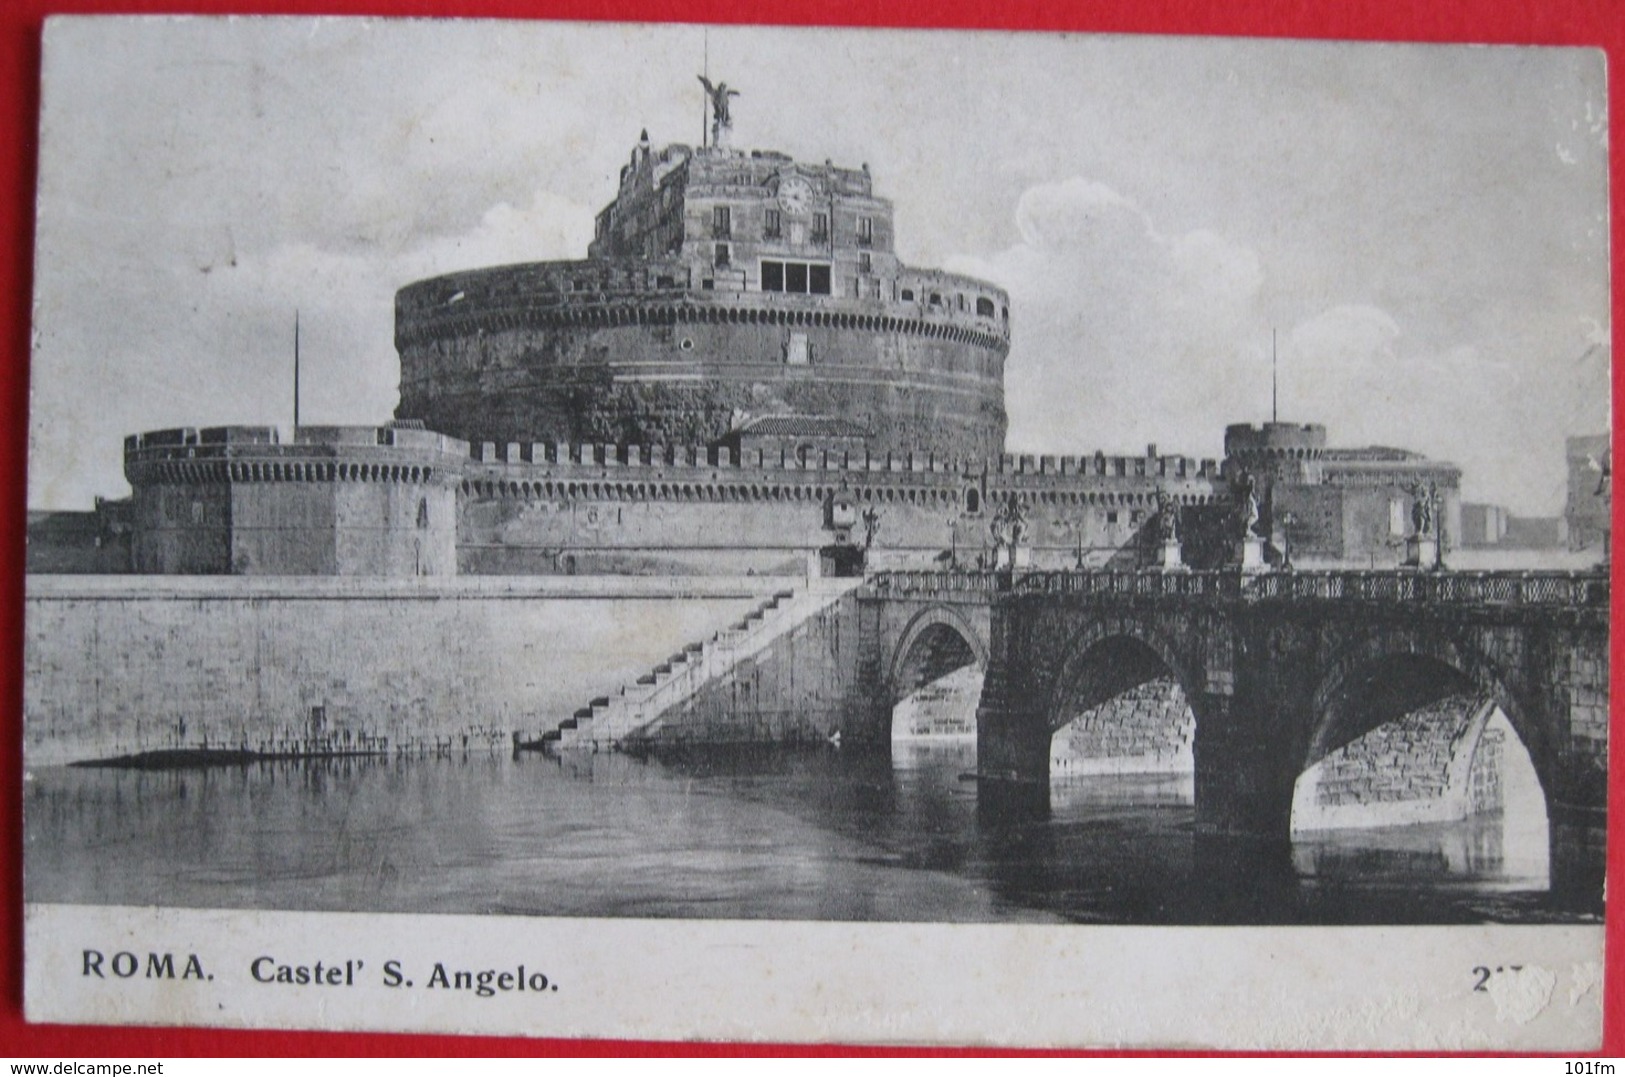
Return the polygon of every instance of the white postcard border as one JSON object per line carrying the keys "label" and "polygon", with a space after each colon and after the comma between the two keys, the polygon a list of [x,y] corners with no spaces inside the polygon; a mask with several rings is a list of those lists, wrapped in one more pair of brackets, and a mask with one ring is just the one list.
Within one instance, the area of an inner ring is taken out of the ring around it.
{"label": "white postcard border", "polygon": [[[30,1021],[526,1035],[538,1037],[1059,1047],[1193,1047],[1284,1050],[1595,1050],[1602,1034],[1602,925],[1495,925],[1452,927],[1160,927],[906,924],[576,919],[208,910],[31,904],[25,908],[26,1012]],[[489,995],[478,991],[478,974],[486,970]]]}

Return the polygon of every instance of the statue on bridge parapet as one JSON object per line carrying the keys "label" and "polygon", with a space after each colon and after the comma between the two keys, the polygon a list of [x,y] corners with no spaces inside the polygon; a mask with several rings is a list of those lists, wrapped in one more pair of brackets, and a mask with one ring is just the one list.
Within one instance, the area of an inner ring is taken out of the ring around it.
{"label": "statue on bridge parapet", "polygon": [[1264,552],[1265,540],[1256,530],[1261,517],[1255,478],[1248,472],[1244,471],[1239,475],[1235,488],[1239,529],[1239,565],[1244,572],[1254,572],[1263,571],[1268,567]]}
{"label": "statue on bridge parapet", "polygon": [[1030,567],[1031,549],[1027,544],[1028,528],[1025,505],[1018,494],[1011,492],[999,507],[990,523],[995,569],[1023,568]]}
{"label": "statue on bridge parapet", "polygon": [[1243,471],[1238,478],[1236,490],[1240,528],[1240,537],[1244,540],[1250,538],[1261,538],[1257,531],[1257,525],[1261,517],[1260,506],[1256,491],[1256,482],[1250,473]]}
{"label": "statue on bridge parapet", "polygon": [[1437,516],[1438,489],[1434,482],[1417,479],[1408,489],[1412,501],[1411,514],[1413,534],[1407,538],[1405,568],[1440,570],[1444,568]]}
{"label": "statue on bridge parapet", "polygon": [[1435,529],[1434,514],[1434,503],[1437,496],[1436,486],[1432,483],[1419,480],[1410,487],[1409,492],[1413,499],[1411,516],[1415,534],[1419,536],[1427,536],[1433,534]]}
{"label": "statue on bridge parapet", "polygon": [[861,518],[865,534],[863,550],[867,553],[873,545],[874,539],[880,528],[882,514],[870,504],[863,511]]}
{"label": "statue on bridge parapet", "polygon": [[1179,514],[1181,509],[1171,494],[1165,489],[1159,488],[1156,493],[1156,525],[1155,536],[1156,544],[1153,550],[1153,566],[1166,572],[1184,569],[1181,548]]}

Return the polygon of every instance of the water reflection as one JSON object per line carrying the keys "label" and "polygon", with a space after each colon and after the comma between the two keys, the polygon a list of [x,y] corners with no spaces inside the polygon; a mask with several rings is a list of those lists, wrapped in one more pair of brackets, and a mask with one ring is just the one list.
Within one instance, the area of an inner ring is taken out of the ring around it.
{"label": "water reflection", "polygon": [[830,749],[707,750],[643,760],[620,754],[510,757],[485,751],[428,758],[283,762],[187,771],[36,769],[25,785],[26,891],[30,901],[544,915],[966,921],[1051,920],[1124,923],[1317,922],[1451,922],[1542,917],[1523,870],[1482,826],[1408,827],[1403,834],[1346,833],[1294,846],[1250,847],[1197,835],[1189,777],[1104,775],[1032,787],[974,784],[974,743],[962,739],[894,745],[891,754]]}

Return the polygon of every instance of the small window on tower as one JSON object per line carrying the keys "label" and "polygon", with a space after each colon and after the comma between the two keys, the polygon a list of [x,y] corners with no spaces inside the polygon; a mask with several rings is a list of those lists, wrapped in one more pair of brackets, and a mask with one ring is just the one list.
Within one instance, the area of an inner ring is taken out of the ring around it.
{"label": "small window on tower", "polygon": [[792,333],[787,342],[785,350],[785,360],[788,365],[808,365],[810,361],[810,352],[809,343],[805,333]]}
{"label": "small window on tower", "polygon": [[829,217],[827,213],[819,212],[813,214],[812,225],[812,237],[814,241],[826,241],[829,237]]}
{"label": "small window on tower", "polygon": [[907,302],[912,302],[915,297],[912,289],[905,288],[901,290],[900,296],[902,301]]}
{"label": "small window on tower", "polygon": [[715,249],[714,264],[719,267],[725,267],[729,265],[731,260],[731,253],[729,244],[723,243],[717,243]]}
{"label": "small window on tower", "polygon": [[769,209],[765,211],[764,237],[775,239],[780,238],[782,231],[782,224],[781,211],[777,209]]}
{"label": "small window on tower", "polygon": [[713,234],[717,237],[731,237],[731,209],[727,206],[716,206],[713,210]]}
{"label": "small window on tower", "polygon": [[862,246],[870,246],[873,242],[872,218],[865,216],[857,218],[857,243]]}
{"label": "small window on tower", "polygon": [[871,255],[867,252],[860,252],[858,262],[858,270],[860,274],[867,275],[872,274],[872,262]]}
{"label": "small window on tower", "polygon": [[978,316],[992,318],[995,313],[995,306],[991,299],[984,297],[979,297],[976,302],[976,312]]}

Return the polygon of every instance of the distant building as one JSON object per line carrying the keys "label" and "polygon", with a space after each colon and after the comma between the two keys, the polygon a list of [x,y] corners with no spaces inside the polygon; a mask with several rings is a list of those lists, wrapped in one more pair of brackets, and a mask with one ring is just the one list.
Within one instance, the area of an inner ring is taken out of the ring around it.
{"label": "distant building", "polygon": [[1568,543],[1568,523],[1565,517],[1529,517],[1513,515],[1502,506],[1476,503],[1462,505],[1463,523],[1462,547],[1470,549],[1496,548],[1536,550],[1554,550],[1566,548]]}

